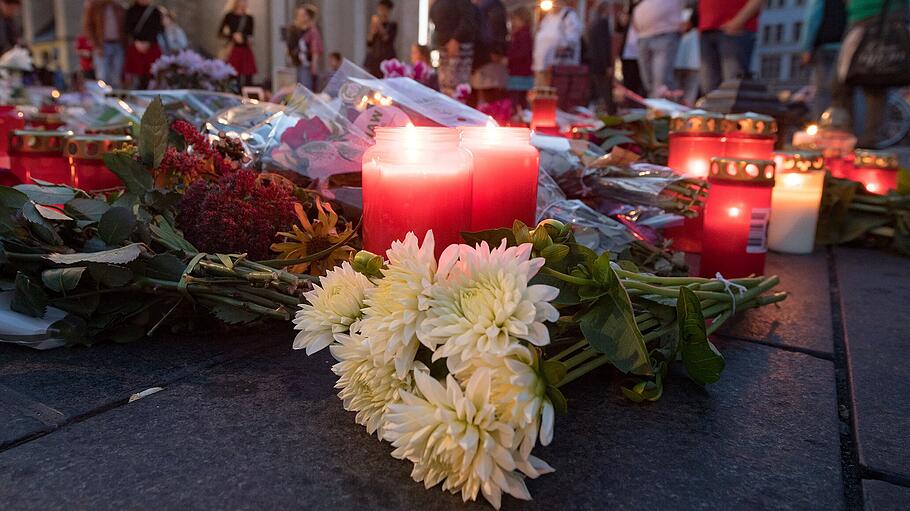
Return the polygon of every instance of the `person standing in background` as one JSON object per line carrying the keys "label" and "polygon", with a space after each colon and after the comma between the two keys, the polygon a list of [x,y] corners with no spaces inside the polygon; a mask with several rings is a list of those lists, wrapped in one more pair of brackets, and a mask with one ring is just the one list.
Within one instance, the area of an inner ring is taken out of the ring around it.
{"label": "person standing in background", "polygon": [[179,25],[176,19],[176,15],[173,10],[166,9],[162,8],[163,31],[158,38],[158,43],[162,50],[166,54],[177,53],[186,49],[189,47],[189,42],[185,32]]}
{"label": "person standing in background", "polygon": [[675,61],[675,75],[677,87],[681,88],[683,92],[683,103],[687,106],[693,107],[699,98],[700,82],[699,78],[700,62],[699,34],[697,28],[698,23],[697,16],[697,9],[686,8],[683,15],[684,33],[681,38]]}
{"label": "person standing in background", "polygon": [[804,65],[812,65],[811,83],[815,89],[815,96],[812,106],[812,119],[817,119],[831,106],[835,79],[835,65],[846,27],[847,19],[845,0],[810,0],[805,26],[800,38],[801,60]]}
{"label": "person standing in background", "polygon": [[252,77],[258,72],[254,54],[250,45],[254,32],[254,19],[248,12],[248,0],[232,0],[227,5],[226,12],[219,29],[219,36],[225,40],[225,61],[233,67],[237,72],[241,87],[252,84]]}
{"label": "person standing in background", "polygon": [[520,6],[510,14],[511,34],[507,57],[509,77],[507,89],[511,94],[514,103],[527,107],[527,92],[533,88],[534,80],[532,68],[533,54],[533,40],[531,34],[531,26],[533,22],[531,13],[526,7]]}
{"label": "person standing in background", "polygon": [[759,16],[763,0],[699,0],[699,21],[702,79],[702,93],[708,93],[718,88],[722,81],[745,77],[749,74],[752,55],[755,47]]}
{"label": "person standing in background", "polygon": [[394,6],[392,0],[380,0],[377,6],[377,11],[371,18],[367,43],[368,49],[364,64],[364,68],[375,77],[382,77],[381,63],[386,60],[397,59],[395,45],[398,29],[398,23],[390,19]]}
{"label": "person standing in background", "polygon": [[637,95],[642,96],[646,94],[641,80],[638,59],[637,33],[631,23],[631,2],[616,15],[617,24],[617,28],[623,35],[619,56],[621,64],[622,84],[625,88]]}
{"label": "person standing in background", "polygon": [[551,11],[541,20],[534,42],[534,58],[533,69],[535,73],[537,85],[544,86],[549,86],[553,66],[558,65],[575,66],[579,65],[581,58],[581,42],[583,26],[577,12],[564,0],[555,0]]}
{"label": "person standing in background", "polygon": [[318,8],[310,4],[303,4],[296,8],[293,26],[289,27],[287,36],[288,54],[291,61],[297,69],[297,82],[314,91],[318,81],[320,60],[324,47],[322,37],[316,23],[318,16]]}
{"label": "person standing in background", "polygon": [[79,61],[80,74],[82,79],[91,80],[95,80],[95,75],[93,59],[93,47],[90,39],[84,32],[75,39],[75,48]]}
{"label": "person standing in background", "polygon": [[506,10],[501,0],[474,0],[478,29],[474,52],[473,69],[470,83],[479,103],[495,101],[502,97],[508,81],[508,69],[503,62],[507,46],[508,32]]}
{"label": "person standing in background", "polygon": [[638,62],[641,76],[647,95],[652,98],[661,97],[674,87],[673,69],[679,44],[683,10],[683,0],[640,0],[632,4],[632,24],[638,35]]}
{"label": "person standing in background", "polygon": [[85,7],[84,18],[84,31],[92,46],[95,74],[95,78],[103,81],[115,89],[121,88],[124,63],[126,38],[124,27],[125,9],[118,3],[112,0],[89,0]]}
{"label": "person standing in background", "polygon": [[593,19],[587,31],[586,39],[589,70],[591,75],[592,99],[609,112],[613,111],[612,84],[613,62],[611,22],[610,15],[611,2],[603,1],[598,6]]}
{"label": "person standing in background", "polygon": [[433,34],[434,44],[440,50],[439,75],[440,92],[454,97],[456,89],[459,85],[469,83],[473,64],[474,44],[477,38],[478,27],[475,11],[471,0],[435,0],[430,11],[430,19],[434,23],[435,29]]}
{"label": "person standing in background", "polygon": [[4,53],[15,46],[20,45],[21,31],[17,18],[21,6],[19,0],[0,0],[0,54]]}
{"label": "person standing in background", "polygon": [[163,31],[162,15],[160,9],[149,0],[136,0],[132,6],[128,8],[125,14],[124,27],[128,40],[128,45],[126,56],[125,73],[130,79],[131,87],[139,89],[147,89],[151,76],[151,66],[161,55],[161,50],[157,42],[158,37]]}

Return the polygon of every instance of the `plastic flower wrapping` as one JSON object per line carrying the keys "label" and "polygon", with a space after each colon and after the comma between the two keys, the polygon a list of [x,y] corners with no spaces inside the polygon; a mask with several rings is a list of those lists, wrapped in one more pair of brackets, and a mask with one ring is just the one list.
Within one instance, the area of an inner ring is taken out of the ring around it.
{"label": "plastic flower wrapping", "polygon": [[413,463],[412,477],[428,487],[438,485],[468,501],[481,496],[498,509],[504,493],[520,499],[531,499],[524,478],[535,478],[554,469],[531,453],[537,444],[546,445],[553,439],[554,404],[537,348],[551,343],[546,323],[556,322],[560,315],[551,303],[560,292],[553,286],[529,283],[545,263],[542,258],[531,258],[531,246],[452,245],[436,260],[432,231],[420,242],[413,232],[391,246],[383,262],[373,257],[374,277],[368,277],[347,263],[329,271],[306,297],[294,321],[298,333],[293,346],[312,354],[328,347],[337,362],[331,369],[339,378],[336,387],[346,409],[356,413],[355,421],[395,448],[391,456]]}
{"label": "plastic flower wrapping", "polygon": [[208,59],[192,50],[183,50],[178,53],[164,55],[154,62],[151,68],[151,72],[154,77],[150,87],[157,89],[191,89],[221,92],[229,92],[235,89],[234,79],[238,76],[236,70],[230,65],[219,59]]}

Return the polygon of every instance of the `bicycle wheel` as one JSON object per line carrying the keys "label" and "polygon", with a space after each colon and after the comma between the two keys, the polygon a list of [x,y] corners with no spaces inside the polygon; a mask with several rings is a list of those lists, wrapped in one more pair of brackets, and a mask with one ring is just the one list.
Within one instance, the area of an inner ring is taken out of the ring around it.
{"label": "bicycle wheel", "polygon": [[889,92],[885,107],[884,122],[880,134],[881,138],[876,148],[882,149],[890,147],[902,141],[910,132],[910,104],[904,96],[904,91],[900,90],[894,90]]}

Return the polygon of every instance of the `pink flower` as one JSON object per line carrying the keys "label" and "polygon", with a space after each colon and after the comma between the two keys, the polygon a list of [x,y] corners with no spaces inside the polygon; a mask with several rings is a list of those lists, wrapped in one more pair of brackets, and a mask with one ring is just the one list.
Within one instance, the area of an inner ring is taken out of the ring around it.
{"label": "pink flower", "polygon": [[435,73],[432,67],[423,62],[416,62],[411,69],[411,73],[410,74],[411,78],[418,82],[426,84],[431,80]]}
{"label": "pink flower", "polygon": [[513,106],[511,100],[506,99],[496,101],[487,103],[483,103],[478,106],[479,111],[494,119],[499,125],[504,126],[509,124],[512,119],[512,112]]}
{"label": "pink flower", "polygon": [[285,130],[281,136],[280,141],[287,144],[293,148],[299,147],[308,142],[326,140],[331,134],[329,128],[317,117],[311,118],[301,118],[296,125]]}
{"label": "pink flower", "polygon": [[405,77],[409,76],[409,71],[407,66],[398,59],[389,59],[382,62],[380,66],[384,78],[392,78]]}
{"label": "pink flower", "polygon": [[470,85],[466,83],[463,83],[458,85],[455,89],[454,95],[453,97],[454,99],[463,103],[466,103],[472,93],[472,89]]}

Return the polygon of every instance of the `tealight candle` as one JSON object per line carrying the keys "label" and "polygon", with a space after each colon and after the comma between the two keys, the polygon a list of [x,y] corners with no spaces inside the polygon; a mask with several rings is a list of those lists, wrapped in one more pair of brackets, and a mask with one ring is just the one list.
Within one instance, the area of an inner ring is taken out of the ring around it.
{"label": "tealight candle", "polygon": [[474,161],[471,218],[471,231],[477,231],[505,227],[510,229],[516,219],[528,225],[535,225],[539,164],[539,153],[530,143],[530,129],[488,126],[483,127],[460,128],[462,146],[472,153]]}
{"label": "tealight candle", "polygon": [[817,147],[817,138],[819,131],[819,126],[816,124],[808,125],[805,130],[796,132],[792,139],[792,144],[796,149],[811,150],[815,150]]}
{"label": "tealight candle", "polygon": [[[723,114],[699,110],[675,113],[670,121],[668,166],[678,173],[687,177],[704,179],[707,177],[711,159],[725,154],[723,133],[725,127]],[[684,252],[697,253],[701,251],[701,245],[704,219],[700,207],[697,216],[691,218],[685,218],[681,226],[667,228],[664,232],[665,237],[673,240],[673,248]]]}
{"label": "tealight candle", "polygon": [[531,108],[532,114],[531,129],[540,132],[554,133],[558,134],[557,110],[558,98],[555,88],[547,87],[539,87],[532,90],[530,94]]}
{"label": "tealight candle", "polygon": [[855,151],[855,160],[853,169],[847,169],[845,178],[862,183],[868,192],[879,195],[885,195],[891,190],[896,190],[898,185],[899,160],[896,154],[884,151],[859,150]]}
{"label": "tealight candle", "polygon": [[776,120],[772,117],[751,112],[743,114],[734,114],[726,116],[726,130],[725,157],[739,160],[748,159],[759,160],[772,160],[774,151],[778,128]]}
{"label": "tealight candle", "polygon": [[79,135],[68,138],[64,152],[68,160],[73,178],[73,186],[88,191],[104,190],[123,186],[122,181],[112,172],[107,168],[103,161],[103,154],[118,149],[132,142],[132,138],[128,136],[116,135]]}
{"label": "tealight candle", "polygon": [[768,230],[768,245],[770,249],[779,252],[797,254],[807,254],[813,251],[820,206],[824,187],[825,171],[824,160],[820,152],[779,152],[775,154],[775,159],[777,174],[773,190],[771,215]]}
{"label": "tealight candle", "polygon": [[768,160],[740,160],[725,158],[714,158],[711,164],[708,180],[711,185],[710,193],[705,207],[703,247],[701,258],[700,274],[705,277],[713,277],[718,273],[727,278],[736,278],[763,273],[767,249],[767,229],[771,208],[771,196],[775,178],[775,162]]}
{"label": "tealight candle", "polygon": [[471,228],[471,198],[473,162],[470,152],[459,146],[459,134],[455,129],[408,126],[404,128],[376,128],[376,144],[363,155],[363,228],[365,249],[383,255],[393,241],[402,239],[411,230],[421,239],[429,229],[434,231],[437,257],[448,245],[460,243],[461,233]]}
{"label": "tealight candle", "polygon": [[72,185],[75,180],[63,151],[66,138],[72,136],[73,132],[15,130],[10,133],[10,149],[11,169],[14,175],[22,182],[31,182],[35,179],[46,181],[57,184]]}

